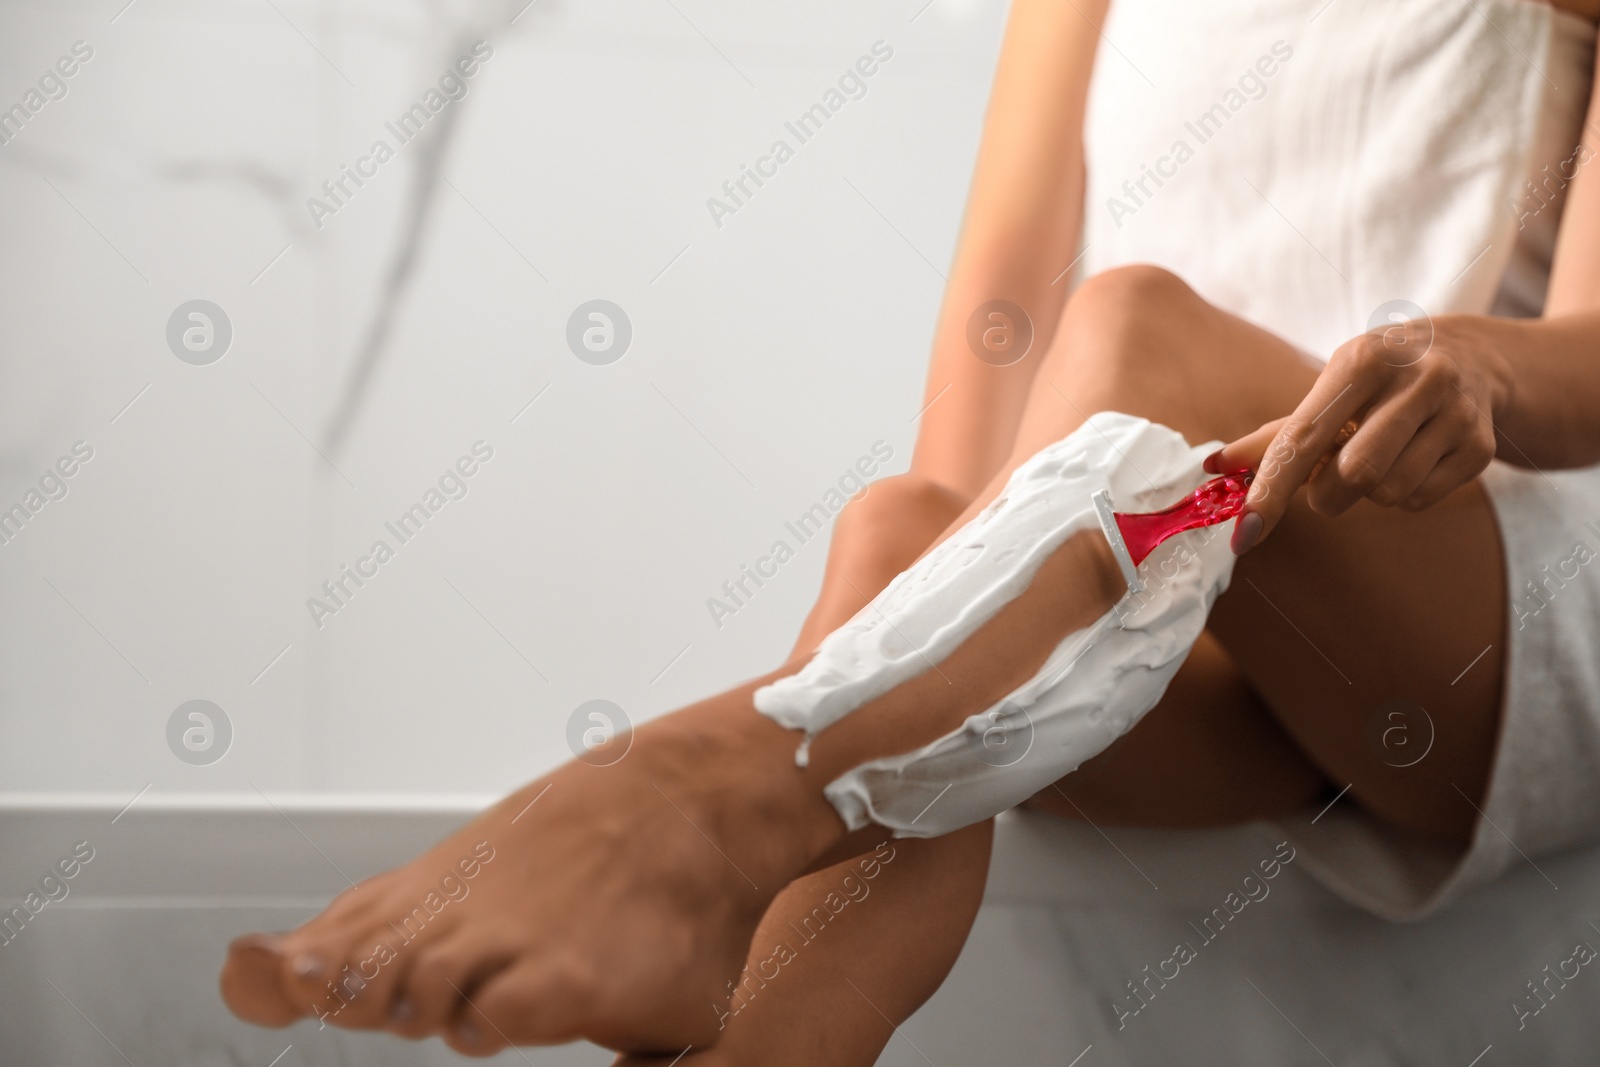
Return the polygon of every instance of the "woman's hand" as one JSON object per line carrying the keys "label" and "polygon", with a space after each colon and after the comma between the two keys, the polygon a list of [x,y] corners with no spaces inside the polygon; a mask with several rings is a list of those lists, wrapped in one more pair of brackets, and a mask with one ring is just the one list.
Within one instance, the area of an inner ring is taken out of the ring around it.
{"label": "woman's hand", "polygon": [[1365,496],[1381,505],[1421,511],[1479,475],[1496,455],[1495,415],[1507,402],[1512,377],[1498,341],[1504,335],[1488,320],[1473,315],[1407,322],[1358,336],[1337,349],[1315,385],[1294,413],[1233,442],[1207,460],[1206,470],[1216,473],[1255,468],[1257,475],[1233,534],[1233,550],[1241,555],[1271,533],[1301,485],[1308,486],[1310,506],[1321,515],[1339,515]]}

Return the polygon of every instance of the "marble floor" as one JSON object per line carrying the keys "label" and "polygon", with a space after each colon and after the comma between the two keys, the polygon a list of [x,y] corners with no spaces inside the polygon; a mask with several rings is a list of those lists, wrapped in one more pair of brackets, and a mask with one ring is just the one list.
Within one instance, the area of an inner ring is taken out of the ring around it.
{"label": "marble floor", "polygon": [[[1089,827],[1017,814],[1002,820],[986,903],[954,973],[932,1000],[899,1030],[879,1061],[885,1066],[1001,1064],[1011,1067],[1119,1067],[1157,1063],[1406,1067],[1424,1065],[1593,1063],[1600,982],[1583,970],[1520,1028],[1512,1003],[1529,997],[1524,984],[1570,955],[1573,941],[1600,942],[1590,922],[1600,851],[1575,852],[1520,869],[1423,925],[1391,925],[1345,906],[1290,863],[1218,934],[1197,926],[1278,843],[1263,827],[1180,835]],[[0,953],[0,1041],[8,1064],[163,1067],[282,1064],[421,1067],[461,1061],[437,1042],[417,1044],[303,1023],[282,1032],[253,1029],[227,1015],[215,991],[218,964],[227,940],[244,930],[280,928],[310,914],[343,884],[408,858],[478,805],[471,797],[426,807],[404,800],[282,798],[276,810],[263,805],[138,804],[112,824],[119,807],[90,802],[0,808],[0,850],[9,860],[0,888],[9,897],[23,892],[23,870],[46,869],[61,848],[82,839],[96,849],[66,899],[48,907]],[[496,1062],[578,1067],[610,1062],[602,1049],[570,1046],[501,1053]],[[1177,941],[1193,945],[1195,954],[1134,1013],[1126,983],[1163,966]]]}

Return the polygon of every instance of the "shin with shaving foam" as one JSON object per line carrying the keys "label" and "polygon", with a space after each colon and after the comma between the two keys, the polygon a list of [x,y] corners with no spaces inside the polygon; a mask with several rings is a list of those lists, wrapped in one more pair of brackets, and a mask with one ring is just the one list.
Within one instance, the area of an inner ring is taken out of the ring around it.
{"label": "shin with shaving foam", "polygon": [[[937,836],[988,818],[1021,802],[1108,747],[1157,702],[1200,634],[1211,606],[1230,581],[1234,558],[1222,527],[1185,532],[1160,547],[1140,568],[1140,583],[1094,623],[1061,639],[1036,674],[994,705],[971,716],[957,729],[914,751],[872,760],[846,772],[826,787],[825,794],[851,830],[876,822],[902,836]],[[1105,411],[1017,467],[997,500],[897,578],[867,607],[827,637],[803,669],[755,692],[755,708],[782,725],[805,732],[796,761],[805,764],[811,737],[943,660],[1029,587],[1044,561],[1073,534],[1100,527],[1093,496],[1103,491],[1123,510],[1153,510],[1172,503],[1205,480],[1201,462],[1217,445],[1193,447],[1171,429],[1126,414]]]}

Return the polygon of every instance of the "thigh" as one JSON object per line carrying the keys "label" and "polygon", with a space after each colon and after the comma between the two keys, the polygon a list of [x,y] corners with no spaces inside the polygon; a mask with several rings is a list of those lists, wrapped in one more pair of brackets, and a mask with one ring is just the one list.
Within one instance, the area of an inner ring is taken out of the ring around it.
{"label": "thigh", "polygon": [[1401,827],[1465,841],[1477,821],[1498,740],[1507,649],[1505,570],[1500,536],[1485,491],[1473,483],[1424,513],[1407,513],[1363,503],[1335,520],[1315,515],[1301,500],[1268,542],[1239,561],[1231,589],[1219,600],[1210,625],[1287,731],[1331,779],[1374,813]]}
{"label": "thigh", "polygon": [[[1220,598],[1209,626],[1237,673],[1304,757],[1355,802],[1397,826],[1464,840],[1475,822],[1498,738],[1505,651],[1504,553],[1487,495],[1474,483],[1425,513],[1408,513],[1363,502],[1339,518],[1320,517],[1300,500],[1269,541],[1239,560],[1230,590]],[[1021,458],[1068,433],[1094,410],[1122,410],[1173,426],[1195,442],[1232,439],[1292,410],[1314,381],[1317,368],[1284,340],[1206,303],[1173,276],[1150,268],[1133,268],[1090,280],[1071,301],[1033,392],[1018,439]],[[1160,754],[1183,743],[1171,709],[1186,693],[1176,681],[1168,698],[1129,735],[1128,748]],[[1234,792],[1255,790],[1246,760],[1233,760],[1217,777]],[[1143,780],[1154,780],[1163,769],[1161,757],[1121,763]]]}

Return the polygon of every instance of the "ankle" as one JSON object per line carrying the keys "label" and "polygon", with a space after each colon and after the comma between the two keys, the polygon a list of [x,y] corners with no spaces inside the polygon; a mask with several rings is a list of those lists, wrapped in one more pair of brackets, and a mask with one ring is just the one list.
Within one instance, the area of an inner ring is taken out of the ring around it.
{"label": "ankle", "polygon": [[736,848],[766,873],[769,886],[751,870],[750,874],[763,889],[775,892],[839,841],[846,829],[821,790],[826,783],[794,762],[800,736],[755,711],[750,694],[770,679],[761,679],[652,723],[650,744],[646,747],[651,773],[672,782],[680,792],[671,799],[697,808],[696,820],[720,846]]}

